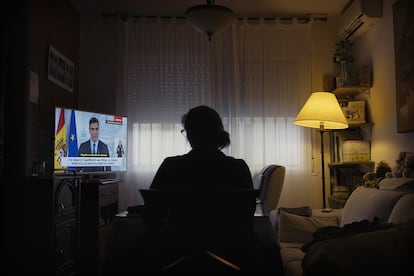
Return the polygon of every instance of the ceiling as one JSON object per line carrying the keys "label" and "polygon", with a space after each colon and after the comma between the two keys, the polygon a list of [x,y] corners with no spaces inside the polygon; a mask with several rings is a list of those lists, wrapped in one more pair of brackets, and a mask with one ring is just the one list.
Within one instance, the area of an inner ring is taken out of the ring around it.
{"label": "ceiling", "polygon": [[[216,0],[214,4],[225,6],[233,10],[238,17],[263,17],[317,15],[323,15],[330,17],[339,15],[343,8],[347,5],[350,0]],[[117,1],[111,0],[68,0],[82,13],[107,13],[126,14],[148,16],[184,16],[186,9],[195,5],[204,5],[208,2],[204,0],[121,0]]]}

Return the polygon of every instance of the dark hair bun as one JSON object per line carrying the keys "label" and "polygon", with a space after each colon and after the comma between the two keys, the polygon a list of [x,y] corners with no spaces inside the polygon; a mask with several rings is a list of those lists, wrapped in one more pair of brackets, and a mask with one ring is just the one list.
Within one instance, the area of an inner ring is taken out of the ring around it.
{"label": "dark hair bun", "polygon": [[184,127],[187,133],[187,137],[193,148],[194,147],[215,147],[221,149],[229,145],[230,143],[230,136],[228,132],[224,130],[222,120],[219,114],[215,110],[210,107],[203,105],[190,109],[188,113],[183,116],[182,121]]}

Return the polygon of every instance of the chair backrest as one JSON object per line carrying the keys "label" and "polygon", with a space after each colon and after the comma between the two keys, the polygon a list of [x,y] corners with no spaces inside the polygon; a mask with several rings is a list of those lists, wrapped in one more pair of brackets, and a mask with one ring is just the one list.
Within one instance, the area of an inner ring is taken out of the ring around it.
{"label": "chair backrest", "polygon": [[223,234],[227,230],[231,232],[242,230],[252,231],[253,220],[255,209],[255,200],[258,195],[257,190],[251,189],[231,189],[209,190],[194,190],[150,189],[148,190],[140,190],[143,197],[147,212],[152,218],[164,220],[168,220],[168,227],[172,227],[176,231],[180,231],[183,235],[187,232],[208,233],[209,235],[215,233]]}
{"label": "chair backrest", "polygon": [[266,166],[260,171],[256,180],[258,188],[260,192],[260,196],[259,197],[262,210],[264,215],[269,215],[272,210],[276,209],[279,201],[283,186],[285,177],[286,170],[284,166],[272,164]]}

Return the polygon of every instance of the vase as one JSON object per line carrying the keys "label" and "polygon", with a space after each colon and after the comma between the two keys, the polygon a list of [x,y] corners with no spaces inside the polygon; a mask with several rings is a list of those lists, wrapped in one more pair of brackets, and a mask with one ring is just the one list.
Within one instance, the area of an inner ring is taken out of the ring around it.
{"label": "vase", "polygon": [[340,61],[340,76],[342,83],[343,86],[349,85],[350,83],[350,77],[348,72],[347,63],[346,61]]}

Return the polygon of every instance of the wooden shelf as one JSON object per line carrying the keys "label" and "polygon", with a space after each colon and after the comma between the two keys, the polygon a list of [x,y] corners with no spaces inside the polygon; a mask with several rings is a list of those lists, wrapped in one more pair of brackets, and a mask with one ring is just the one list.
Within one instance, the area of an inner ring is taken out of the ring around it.
{"label": "wooden shelf", "polygon": [[331,167],[345,167],[355,165],[359,166],[359,165],[363,166],[364,165],[372,166],[376,164],[375,163],[374,161],[357,161],[355,162],[345,162],[329,163],[328,165]]}
{"label": "wooden shelf", "polygon": [[363,128],[371,127],[375,124],[371,123],[367,123],[367,122],[365,123],[352,123],[348,124],[348,129]]}
{"label": "wooden shelf", "polygon": [[352,162],[332,163],[328,163],[329,167],[331,190],[331,195],[329,198],[329,203],[331,208],[336,208],[331,205],[338,205],[345,204],[346,200],[344,201],[336,199],[332,192],[334,186],[343,186],[348,187],[349,192],[351,193],[359,186],[363,185],[363,176],[368,172],[373,172],[375,168],[375,161],[363,161],[359,162]]}
{"label": "wooden shelf", "polygon": [[336,88],[333,92],[337,97],[338,98],[351,98],[357,95],[362,94],[369,94],[370,92],[370,87],[368,86],[351,86],[349,87],[342,87]]}

